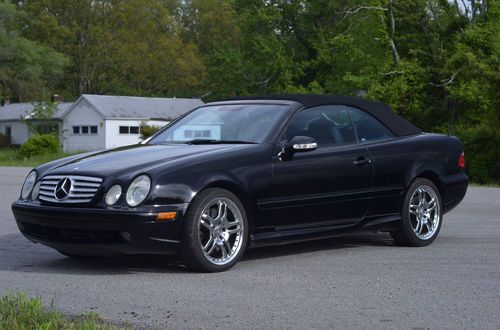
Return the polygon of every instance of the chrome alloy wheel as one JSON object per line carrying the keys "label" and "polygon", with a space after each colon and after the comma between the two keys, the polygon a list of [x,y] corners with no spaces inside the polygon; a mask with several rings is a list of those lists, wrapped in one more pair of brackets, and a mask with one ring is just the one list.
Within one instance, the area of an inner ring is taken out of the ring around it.
{"label": "chrome alloy wheel", "polygon": [[245,231],[242,214],[236,203],[230,199],[225,197],[216,197],[208,202],[202,211],[199,220],[199,241],[203,254],[208,261],[217,265],[223,265],[231,262],[242,248]]}
{"label": "chrome alloy wheel", "polygon": [[413,230],[417,237],[423,240],[430,239],[436,232],[439,227],[440,218],[440,203],[436,192],[430,186],[422,185],[416,189],[410,199],[409,211],[410,223]]}

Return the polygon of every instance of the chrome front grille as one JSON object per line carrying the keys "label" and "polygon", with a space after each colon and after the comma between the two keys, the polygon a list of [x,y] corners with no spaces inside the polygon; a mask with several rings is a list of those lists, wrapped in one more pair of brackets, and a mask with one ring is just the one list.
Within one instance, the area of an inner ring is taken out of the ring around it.
{"label": "chrome front grille", "polygon": [[102,178],[86,176],[68,175],[49,175],[42,178],[39,194],[39,200],[55,203],[87,203],[92,200],[102,183]]}

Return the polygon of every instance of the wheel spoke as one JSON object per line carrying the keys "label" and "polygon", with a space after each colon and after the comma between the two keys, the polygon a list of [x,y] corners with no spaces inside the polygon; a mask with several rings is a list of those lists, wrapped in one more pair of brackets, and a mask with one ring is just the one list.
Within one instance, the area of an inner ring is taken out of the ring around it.
{"label": "wheel spoke", "polygon": [[221,221],[226,219],[227,215],[227,204],[224,202],[219,200],[218,203],[218,213],[216,219],[216,220]]}
{"label": "wheel spoke", "polygon": [[433,201],[432,201],[428,203],[426,208],[425,211],[429,213],[435,209],[437,205],[437,204],[434,199]]}
{"label": "wheel spoke", "polygon": [[231,247],[228,241],[226,239],[224,242],[223,249],[225,248],[226,251],[229,256],[231,253],[232,248]]}
{"label": "wheel spoke", "polygon": [[425,197],[423,189],[418,189],[418,195],[419,205],[422,205],[424,203],[425,199]]}
{"label": "wheel spoke", "polygon": [[214,251],[217,245],[215,241],[215,240],[212,239],[212,242],[210,248],[206,253],[209,255]]}
{"label": "wheel spoke", "polygon": [[223,225],[225,229],[229,229],[236,226],[239,226],[239,220],[235,219],[237,220],[231,222],[227,221],[227,218],[223,223]]}
{"label": "wheel spoke", "polygon": [[219,246],[219,247],[222,253],[222,257],[223,259],[227,259],[228,255],[228,253],[224,247],[224,245],[223,245]]}
{"label": "wheel spoke", "polygon": [[417,224],[414,230],[415,230],[416,233],[420,233],[421,224],[421,220],[417,217]]}
{"label": "wheel spoke", "polygon": [[240,227],[239,225],[238,227],[237,227],[233,229],[227,230],[227,233],[230,235],[234,234],[239,233],[241,228]]}
{"label": "wheel spoke", "polygon": [[203,213],[201,217],[202,219],[203,220],[208,221],[210,226],[213,226],[215,220],[207,214],[205,213]]}
{"label": "wheel spoke", "polygon": [[428,232],[432,232],[433,231],[432,224],[429,222],[427,222],[426,225]]}
{"label": "wheel spoke", "polygon": [[423,225],[424,225],[423,220],[420,220],[419,224],[420,224],[418,232],[418,234],[421,234],[422,233]]}
{"label": "wheel spoke", "polygon": [[200,224],[206,228],[211,232],[212,230],[212,225],[205,220],[206,219],[201,219],[200,222]]}
{"label": "wheel spoke", "polygon": [[207,251],[207,250],[212,243],[214,243],[214,240],[212,236],[210,236],[208,241],[207,242],[203,247],[203,250]]}

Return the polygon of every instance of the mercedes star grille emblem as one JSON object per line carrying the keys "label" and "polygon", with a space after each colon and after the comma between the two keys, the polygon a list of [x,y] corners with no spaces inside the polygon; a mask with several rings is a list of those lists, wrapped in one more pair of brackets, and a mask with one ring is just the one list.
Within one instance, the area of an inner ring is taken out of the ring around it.
{"label": "mercedes star grille emblem", "polygon": [[64,200],[68,198],[73,184],[71,179],[69,178],[62,178],[57,184],[54,191],[55,198],[60,201]]}

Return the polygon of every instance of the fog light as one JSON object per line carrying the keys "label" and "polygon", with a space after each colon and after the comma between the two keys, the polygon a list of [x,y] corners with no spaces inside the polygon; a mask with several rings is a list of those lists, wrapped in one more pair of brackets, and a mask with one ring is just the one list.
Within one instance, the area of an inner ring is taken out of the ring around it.
{"label": "fog light", "polygon": [[173,220],[176,218],[177,214],[177,212],[161,212],[163,213],[158,213],[157,217],[157,221],[166,221]]}

